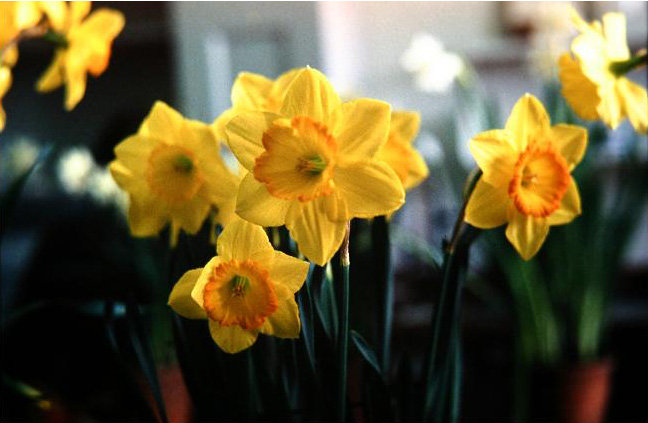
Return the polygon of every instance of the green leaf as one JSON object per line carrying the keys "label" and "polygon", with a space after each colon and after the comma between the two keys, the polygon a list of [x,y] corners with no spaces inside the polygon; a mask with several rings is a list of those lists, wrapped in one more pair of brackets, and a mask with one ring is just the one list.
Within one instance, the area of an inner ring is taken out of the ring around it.
{"label": "green leaf", "polygon": [[375,353],[371,347],[361,335],[357,332],[352,330],[350,333],[354,345],[364,359],[369,365],[376,373],[382,380],[383,377],[382,372]]}

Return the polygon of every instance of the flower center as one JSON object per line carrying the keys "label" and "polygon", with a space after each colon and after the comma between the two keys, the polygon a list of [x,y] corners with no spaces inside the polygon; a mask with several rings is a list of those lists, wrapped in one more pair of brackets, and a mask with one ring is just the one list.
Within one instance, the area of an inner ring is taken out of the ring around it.
{"label": "flower center", "polygon": [[264,323],[266,318],[274,313],[278,307],[278,302],[273,283],[270,279],[268,271],[263,268],[260,263],[250,260],[240,261],[236,259],[222,263],[214,268],[204,291],[204,306],[209,318],[214,321],[218,322],[223,326],[237,325],[244,329],[249,330],[257,329]]}
{"label": "flower center", "polygon": [[518,211],[523,214],[538,217],[546,217],[558,209],[571,179],[565,159],[553,149],[551,145],[543,146],[533,143],[519,156],[515,165],[513,178],[510,182],[508,191]]}
{"label": "flower center", "polygon": [[298,116],[289,121],[285,119],[278,120],[264,133],[262,141],[266,150],[255,160],[254,175],[256,179],[265,184],[267,189],[273,196],[287,200],[309,201],[319,197],[331,194],[333,187],[332,176],[335,166],[335,159],[337,151],[337,142],[330,134],[326,126],[305,116]]}
{"label": "flower center", "polygon": [[192,152],[184,148],[178,146],[160,145],[151,153],[146,174],[148,184],[152,191],[159,197],[170,205],[174,205],[191,200],[196,194],[202,186],[203,180],[202,174],[195,164],[196,162]]}

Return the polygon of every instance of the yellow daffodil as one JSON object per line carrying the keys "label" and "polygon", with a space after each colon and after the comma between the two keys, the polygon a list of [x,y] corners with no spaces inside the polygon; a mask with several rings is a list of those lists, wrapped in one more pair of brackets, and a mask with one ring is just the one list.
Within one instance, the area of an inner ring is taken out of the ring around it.
{"label": "yellow daffodil", "polygon": [[211,335],[218,346],[227,353],[235,353],[250,347],[256,340],[259,333],[284,338],[298,338],[300,331],[299,311],[293,296],[304,283],[309,267],[308,263],[274,250],[263,228],[239,219],[224,229],[217,241],[217,256],[210,260],[205,267],[186,272],[173,288],[169,298],[169,304],[179,315],[192,319],[207,319]]}
{"label": "yellow daffodil", "polygon": [[573,40],[571,47],[572,55],[565,53],[559,59],[559,75],[563,86],[562,93],[570,105],[581,118],[590,120],[601,119],[612,128],[616,128],[624,118],[628,117],[635,129],[639,132],[646,133],[648,126],[648,96],[646,89],[614,71],[614,64],[628,61],[631,57],[626,41],[626,17],[620,13],[608,13],[603,16],[602,23],[596,21],[589,25],[573,10],[573,22],[580,34]]}
{"label": "yellow daffodil", "polygon": [[[130,194],[129,224],[133,236],[144,237],[155,235],[169,222],[171,226],[171,238],[174,245],[180,229],[193,234],[199,230],[211,210],[219,210],[221,205],[226,205],[236,194],[237,180],[228,170],[220,155],[219,146],[210,127],[205,124],[183,118],[180,114],[161,101],[156,103],[136,134],[126,139],[115,148],[116,160],[110,164],[110,170],[118,185]],[[229,219],[219,213],[216,218]]]}
{"label": "yellow daffodil", "polygon": [[106,70],[111,52],[111,45],[114,39],[121,31],[124,25],[124,18],[120,11],[108,9],[100,9],[87,16],[90,11],[90,2],[70,2],[66,21],[61,32],[60,45],[57,49],[52,63],[37,83],[37,90],[41,92],[49,92],[65,84],[66,88],[65,106],[67,110],[73,109],[83,97],[86,89],[86,80],[88,72],[94,76],[99,76]]}
{"label": "yellow daffodil", "polygon": [[426,164],[419,152],[412,145],[419,129],[420,123],[420,117],[418,113],[412,112],[393,112],[391,116],[391,120],[389,136],[386,143],[381,147],[376,155],[376,159],[384,161],[396,172],[405,190],[408,190],[418,185],[427,177],[429,172]]}
{"label": "yellow daffodil", "polygon": [[240,73],[233,84],[231,95],[232,107],[221,114],[216,120],[214,124],[214,129],[219,140],[226,140],[225,126],[229,120],[237,114],[244,112],[254,111],[258,111],[278,113],[288,87],[297,74],[299,70],[295,69],[282,74],[277,80],[273,81],[261,75],[247,72]]}
{"label": "yellow daffodil", "polygon": [[577,126],[561,124],[552,126],[542,104],[533,96],[527,94],[515,104],[504,130],[493,130],[481,133],[470,140],[470,150],[483,173],[467,204],[465,221],[478,228],[489,229],[508,223],[506,235],[523,259],[528,260],[535,255],[545,240],[551,225],[559,225],[568,223],[581,213],[580,197],[575,183],[570,173],[583,157],[587,142],[587,133],[585,129]]}
{"label": "yellow daffodil", "polygon": [[12,82],[11,71],[9,67],[4,65],[0,65],[0,133],[4,129],[6,121],[6,115],[4,109],[2,105],[2,100],[4,96],[7,92]]}
{"label": "yellow daffodil", "polygon": [[230,147],[242,165],[250,172],[241,183],[237,199],[237,214],[249,221],[264,226],[279,226],[285,224],[304,255],[315,264],[324,265],[341,246],[346,229],[346,223],[353,217],[367,218],[391,213],[404,203],[404,191],[397,175],[387,164],[375,159],[376,153],[388,137],[391,110],[388,104],[376,100],[362,99],[343,103],[324,76],[314,69],[306,68],[298,71],[288,88],[278,113],[254,111],[237,114],[226,124],[226,133]]}

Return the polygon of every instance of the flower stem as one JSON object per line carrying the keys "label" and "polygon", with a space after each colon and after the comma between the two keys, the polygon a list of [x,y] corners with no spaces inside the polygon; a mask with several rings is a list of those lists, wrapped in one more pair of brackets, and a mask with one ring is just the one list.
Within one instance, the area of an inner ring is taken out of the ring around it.
{"label": "flower stem", "polygon": [[342,278],[341,282],[341,301],[339,310],[340,314],[340,327],[339,336],[337,344],[338,352],[338,384],[336,414],[337,421],[346,421],[347,375],[348,348],[349,332],[349,268],[350,264],[349,251],[350,221],[347,226],[346,234],[340,250],[340,262]]}
{"label": "flower stem", "polygon": [[638,67],[648,64],[648,53],[644,52],[627,60],[614,62],[609,67],[610,71],[617,77],[621,77]]}
{"label": "flower stem", "polygon": [[378,270],[378,287],[379,291],[382,295],[382,302],[380,328],[380,360],[381,370],[385,378],[388,376],[390,368],[390,348],[393,313],[394,283],[391,268],[389,223],[386,216],[377,216],[372,223],[372,242],[375,254],[376,265],[381,267]]}

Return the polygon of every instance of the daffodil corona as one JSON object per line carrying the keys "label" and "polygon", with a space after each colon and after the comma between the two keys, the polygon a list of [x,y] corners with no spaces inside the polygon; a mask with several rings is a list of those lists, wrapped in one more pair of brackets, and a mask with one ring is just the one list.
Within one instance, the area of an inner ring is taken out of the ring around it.
{"label": "daffodil corona", "polygon": [[506,235],[523,259],[528,260],[536,254],[546,238],[550,226],[569,223],[581,213],[580,197],[575,183],[570,173],[583,157],[587,142],[587,133],[585,129],[577,126],[560,124],[552,127],[542,104],[533,96],[527,94],[515,104],[504,130],[493,130],[482,133],[470,140],[470,150],[483,173],[474,190],[467,205],[465,219],[467,223],[479,228],[488,229],[507,223]]}
{"label": "daffodil corona", "polygon": [[601,119],[612,128],[616,128],[626,116],[638,132],[646,133],[648,126],[648,94],[644,88],[615,71],[615,66],[632,59],[626,42],[626,17],[620,13],[608,13],[603,16],[602,23],[595,21],[589,25],[573,10],[572,20],[580,33],[573,41],[571,47],[573,55],[566,53],[559,58],[560,76],[563,88],[562,93],[570,105],[581,118],[590,120]]}
{"label": "daffodil corona", "polygon": [[110,170],[118,185],[130,194],[129,224],[133,235],[143,237],[155,235],[170,221],[171,227],[171,240],[174,245],[180,228],[192,234],[198,231],[211,210],[217,210],[216,219],[224,225],[233,217],[222,213],[221,206],[226,207],[236,195],[238,180],[227,168],[220,155],[218,143],[209,125],[186,119],[163,102],[157,102],[139,129],[138,133],[126,139],[115,148],[116,160],[110,164]]}
{"label": "daffodil corona", "polygon": [[299,312],[294,296],[306,279],[309,267],[308,263],[274,250],[270,244],[267,235],[260,226],[238,219],[224,229],[217,242],[217,255],[204,268],[191,270],[185,273],[170,293],[169,304],[178,314],[190,319],[207,319],[212,337],[218,346],[227,353],[235,353],[250,347],[261,333],[284,338],[298,338],[300,330]]}
{"label": "daffodil corona", "polygon": [[237,199],[237,213],[245,219],[263,226],[275,226],[286,225],[304,255],[315,264],[324,265],[341,246],[348,222],[353,217],[367,218],[391,213],[404,203],[404,190],[398,177],[387,164],[376,159],[375,154],[388,138],[391,111],[389,105],[380,101],[364,99],[343,103],[324,76],[314,69],[306,68],[297,71],[289,84],[278,112],[254,111],[239,113],[229,120],[225,129],[230,147],[240,162],[250,173],[242,180]]}
{"label": "daffodil corona", "polygon": [[51,33],[51,37],[58,44],[53,61],[37,83],[37,89],[41,92],[49,92],[65,84],[66,90],[65,106],[67,110],[73,109],[85,95],[87,72],[95,76],[101,75],[107,68],[111,53],[111,45],[116,36],[120,33],[124,25],[124,18],[120,11],[102,8],[97,10],[88,16],[90,9],[90,2],[85,1],[69,2],[65,21],[60,32]]}

